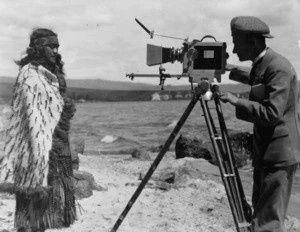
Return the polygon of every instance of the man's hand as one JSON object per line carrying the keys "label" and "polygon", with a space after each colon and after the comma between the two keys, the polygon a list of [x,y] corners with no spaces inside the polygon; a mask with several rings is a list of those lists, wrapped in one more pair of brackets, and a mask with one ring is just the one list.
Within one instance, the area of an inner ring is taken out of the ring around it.
{"label": "man's hand", "polygon": [[245,84],[249,84],[250,77],[250,73],[251,69],[250,67],[240,66],[230,64],[226,64],[226,71],[230,71],[229,78],[231,80],[239,82]]}
{"label": "man's hand", "polygon": [[238,101],[238,98],[234,95],[230,93],[222,93],[221,91],[220,96],[220,100],[225,103],[229,102],[230,103],[233,105],[236,105]]}

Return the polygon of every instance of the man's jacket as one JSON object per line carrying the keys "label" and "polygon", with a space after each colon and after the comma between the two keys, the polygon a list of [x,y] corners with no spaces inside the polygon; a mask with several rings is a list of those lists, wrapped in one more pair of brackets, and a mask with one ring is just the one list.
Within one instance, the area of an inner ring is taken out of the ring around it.
{"label": "man's jacket", "polygon": [[265,56],[258,61],[252,68],[250,75],[251,90],[250,91],[249,100],[243,99],[239,99],[236,106],[236,118],[254,123],[253,139],[254,138],[253,167],[281,167],[291,165],[300,161],[300,131],[298,107],[298,103],[297,76],[295,70],[287,59],[268,48]]}

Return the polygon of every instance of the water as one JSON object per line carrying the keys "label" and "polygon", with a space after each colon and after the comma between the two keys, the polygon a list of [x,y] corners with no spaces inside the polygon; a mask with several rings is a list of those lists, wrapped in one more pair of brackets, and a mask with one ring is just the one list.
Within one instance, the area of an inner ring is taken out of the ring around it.
{"label": "water", "polygon": [[[160,145],[164,144],[189,103],[189,101],[180,101],[123,102],[102,102],[77,104],[77,111],[73,120],[70,136],[72,141],[83,139],[85,140],[85,152],[88,154],[104,155],[115,154],[130,154],[133,149],[147,149],[156,148]],[[209,141],[208,133],[200,104],[197,104],[179,133],[187,133],[205,141]],[[234,107],[228,104],[222,104],[223,113],[228,130],[233,130],[243,132],[252,132],[252,124],[236,119]],[[300,197],[300,171],[297,171],[293,192]],[[252,172],[240,172],[249,182],[249,186],[251,187]],[[215,117],[215,110],[211,109],[214,119]],[[175,141],[170,149],[174,149]],[[210,107],[213,107],[213,102],[210,102]]]}
{"label": "water", "polygon": [[[84,138],[86,147],[89,150],[98,152],[102,154],[110,154],[115,153],[120,154],[128,152],[135,148],[153,148],[157,147],[165,142],[188,105],[189,101],[151,101],[147,102],[104,102],[77,104],[77,112],[72,123],[71,136],[73,140]],[[188,133],[204,140],[208,140],[208,133],[200,104],[197,104],[181,130],[180,133]],[[226,120],[229,120],[227,125],[228,129],[237,129],[240,131],[251,131],[252,125],[239,121],[240,125],[238,129],[236,126],[236,120],[234,116],[234,109],[228,105],[223,109]]]}

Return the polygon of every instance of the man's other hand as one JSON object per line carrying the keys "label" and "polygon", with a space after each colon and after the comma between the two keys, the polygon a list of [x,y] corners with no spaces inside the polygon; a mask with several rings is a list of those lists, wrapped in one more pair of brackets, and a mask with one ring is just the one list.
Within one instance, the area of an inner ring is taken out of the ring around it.
{"label": "man's other hand", "polygon": [[233,94],[228,92],[229,93],[222,93],[221,91],[220,96],[220,100],[225,103],[229,102],[230,103],[233,105],[236,105],[238,101],[238,98],[234,95]]}

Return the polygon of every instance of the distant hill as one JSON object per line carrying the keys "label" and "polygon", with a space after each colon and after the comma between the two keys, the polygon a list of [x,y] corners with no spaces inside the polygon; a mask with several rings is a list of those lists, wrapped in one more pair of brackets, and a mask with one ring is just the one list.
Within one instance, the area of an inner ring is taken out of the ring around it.
{"label": "distant hill", "polygon": [[12,77],[2,76],[0,76],[0,83],[14,83],[16,79],[17,78]]}
{"label": "distant hill", "polygon": [[152,90],[158,87],[150,84],[137,83],[133,81],[131,82],[126,82],[112,81],[100,79],[67,79],[67,81],[68,87],[73,88],[97,89],[106,90],[124,90],[122,91],[129,90]]}
{"label": "distant hill", "polygon": [[12,83],[0,83],[0,104],[9,103],[12,97],[12,93],[14,84]]}
{"label": "distant hill", "polygon": [[[155,90],[159,89],[159,85],[155,85],[139,83],[132,81],[127,81],[122,82],[118,81],[112,81],[100,79],[66,79],[68,87],[71,88],[81,88],[88,89],[109,90],[121,90],[125,91],[128,90]],[[15,82],[15,78],[10,77],[0,76],[0,83],[13,83]],[[187,88],[186,86],[176,87],[177,86],[173,86],[169,88],[171,88],[178,89]]]}
{"label": "distant hill", "polygon": [[[123,82],[111,81],[99,79],[82,79],[78,80],[72,79],[67,79],[68,89],[68,93],[71,98],[76,99],[81,99],[101,101],[132,101],[151,100],[151,95],[156,92],[169,94],[174,95],[176,91],[181,91],[183,95],[190,91],[190,85],[182,86],[178,86],[166,85],[164,93],[160,90],[160,86],[156,85],[145,84],[133,82]],[[11,98],[15,78],[7,77],[0,77],[0,102],[9,102]],[[219,84],[220,90],[223,92],[230,92],[242,94],[249,92],[250,88],[248,85],[238,84]],[[113,97],[110,95],[114,95]]]}
{"label": "distant hill", "polygon": [[[143,90],[153,91],[157,91],[161,90],[159,85],[155,85],[139,83],[133,82],[135,81],[129,82],[123,82],[111,81],[99,79],[89,79],[83,80],[67,79],[68,87],[73,88],[97,89],[100,90],[116,90],[129,91],[134,90],[138,91]],[[249,91],[249,86],[240,84],[221,84],[220,87],[223,91],[228,91],[237,93],[242,92]],[[190,85],[165,85],[164,88],[167,91],[175,91],[190,90]]]}
{"label": "distant hill", "polygon": [[[69,88],[77,88],[105,90],[118,90],[127,91],[136,90],[138,91],[143,90],[156,91],[160,90],[160,85],[155,85],[139,83],[133,81],[129,82],[112,81],[99,79],[67,79],[67,84]],[[249,90],[249,86],[240,84],[220,84],[221,90],[225,92],[229,91],[232,92],[243,92]],[[170,91],[190,90],[190,85],[181,85],[177,86],[171,85],[165,85],[165,90]],[[0,76],[0,83],[9,83],[13,84],[15,82],[15,78],[9,77]]]}

